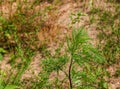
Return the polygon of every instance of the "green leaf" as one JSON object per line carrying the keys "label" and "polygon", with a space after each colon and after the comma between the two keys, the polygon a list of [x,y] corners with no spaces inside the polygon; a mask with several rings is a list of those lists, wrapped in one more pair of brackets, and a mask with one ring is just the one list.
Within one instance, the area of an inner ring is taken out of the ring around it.
{"label": "green leaf", "polygon": [[0,87],[0,89],[3,89],[4,88],[1,84]]}
{"label": "green leaf", "polygon": [[0,48],[0,53],[7,53],[5,52],[7,51],[2,48]]}
{"label": "green leaf", "polygon": [[67,63],[68,59],[69,58],[62,56],[64,57],[55,58],[55,59],[51,57],[52,58],[48,58],[42,61],[43,65],[44,65],[43,69],[48,72],[56,71],[61,70],[66,63]]}
{"label": "green leaf", "polygon": [[17,89],[19,87],[15,85],[8,85],[4,88],[7,89]]}
{"label": "green leaf", "polygon": [[106,83],[103,84],[104,89],[108,89],[108,84]]}
{"label": "green leaf", "polygon": [[1,78],[0,81],[0,89],[3,89],[4,88],[2,84],[3,82]]}
{"label": "green leaf", "polygon": [[0,61],[4,60],[3,59],[3,57],[1,53],[0,54]]}

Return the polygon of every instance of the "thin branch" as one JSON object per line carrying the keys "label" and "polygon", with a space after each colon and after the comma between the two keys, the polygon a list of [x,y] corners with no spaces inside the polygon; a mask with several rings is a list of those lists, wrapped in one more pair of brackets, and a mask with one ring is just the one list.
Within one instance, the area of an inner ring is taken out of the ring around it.
{"label": "thin branch", "polygon": [[72,84],[71,71],[73,60],[71,57],[69,68],[69,73],[68,77],[69,75],[69,79],[70,89],[74,88],[73,87]]}

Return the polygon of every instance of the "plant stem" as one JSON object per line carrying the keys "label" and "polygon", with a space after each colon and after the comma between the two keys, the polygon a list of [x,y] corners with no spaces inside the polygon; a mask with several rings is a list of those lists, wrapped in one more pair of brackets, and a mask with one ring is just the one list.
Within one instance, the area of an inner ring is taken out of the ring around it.
{"label": "plant stem", "polygon": [[71,57],[69,68],[69,76],[68,74],[69,78],[70,89],[72,89],[73,85],[72,87],[72,80],[71,75],[71,71],[73,60]]}

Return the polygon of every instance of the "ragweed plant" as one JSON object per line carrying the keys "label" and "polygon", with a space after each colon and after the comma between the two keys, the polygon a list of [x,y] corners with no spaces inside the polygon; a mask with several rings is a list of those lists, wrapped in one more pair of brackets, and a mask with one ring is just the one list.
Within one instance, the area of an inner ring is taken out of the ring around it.
{"label": "ragweed plant", "polygon": [[[39,29],[38,29],[41,24],[34,19],[39,18],[40,18],[41,14],[36,12],[34,14],[30,13],[33,11],[33,3],[27,2],[27,0],[23,0],[23,2],[21,2],[20,0],[16,1],[12,0],[7,1],[9,0],[4,1],[4,0],[0,3],[0,8],[3,8],[3,4],[7,3],[10,8],[5,7],[9,10],[10,10],[9,15],[7,18],[4,14],[4,10],[3,13],[1,10],[0,15],[0,60],[3,60],[3,55],[7,50],[7,53],[10,53],[10,57],[11,57],[9,61],[7,62],[10,64],[11,68],[9,71],[9,74],[5,80],[1,78],[0,83],[0,87],[4,87],[0,89],[14,89],[19,88],[15,86],[20,86],[22,85],[20,81],[21,78],[25,71],[26,71],[32,60],[32,58],[36,49],[36,46],[33,47],[33,44],[37,42],[34,42],[37,40],[36,33]],[[12,5],[15,3],[16,4],[16,8],[14,8],[15,12],[13,14],[12,7],[13,9]],[[15,73],[12,71],[16,70],[16,72]],[[15,62],[19,60],[21,61],[17,62]],[[28,11],[30,10],[31,12]],[[24,6],[24,10],[23,8]]]}
{"label": "ragweed plant", "polygon": [[104,7],[99,8],[95,8],[95,6],[91,12],[91,16],[95,15],[94,16],[94,20],[95,20],[97,24],[96,27],[96,31],[97,29],[99,33],[97,37],[98,37],[99,41],[98,48],[101,50],[109,64],[113,64],[114,63],[119,62],[118,57],[115,56],[120,53],[120,28],[119,30],[120,26],[120,18],[119,13],[120,15],[120,8],[119,10],[120,5],[118,4],[111,3],[111,7],[113,4],[114,7],[112,7],[114,9],[110,10],[107,10],[109,9],[105,10],[103,9]]}
{"label": "ragweed plant", "polygon": [[[79,89],[96,89],[97,87],[101,87],[97,85],[99,85],[100,81],[97,80],[100,78],[104,80],[104,82],[103,82],[105,86],[101,86],[102,89],[103,88],[107,89],[107,87],[107,84],[105,82],[105,80],[101,76],[105,74],[102,74],[102,67],[101,69],[99,65],[101,65],[105,60],[101,55],[98,50],[93,47],[90,43],[89,41],[90,39],[87,35],[85,31],[85,29],[81,28],[77,29],[74,29],[72,33],[72,38],[67,38],[67,50],[64,56],[57,58],[48,58],[43,60],[43,67],[44,71],[45,71],[50,74],[51,73],[54,71],[56,71],[59,75],[59,71],[63,71],[66,76],[66,77],[69,81],[69,88],[72,89],[76,88]],[[69,64],[68,69],[68,71],[66,71],[65,72],[64,67],[67,63]],[[81,69],[83,70],[80,70]],[[59,81],[59,78],[58,79]]]}

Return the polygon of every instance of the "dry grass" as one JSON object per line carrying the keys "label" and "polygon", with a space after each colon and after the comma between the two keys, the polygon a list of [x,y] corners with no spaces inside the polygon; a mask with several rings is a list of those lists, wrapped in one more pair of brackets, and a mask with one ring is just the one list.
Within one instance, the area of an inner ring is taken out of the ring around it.
{"label": "dry grass", "polygon": [[[55,7],[55,9],[48,12],[47,13],[47,17],[44,18],[48,18],[46,20],[40,29],[40,30],[36,35],[38,38],[38,45],[39,47],[43,45],[45,45],[50,46],[52,50],[54,50],[60,43],[64,44],[66,42],[65,37],[66,39],[66,35],[69,35],[70,37],[71,31],[68,25],[69,25],[70,21],[69,16],[71,12],[75,12],[79,10],[80,9],[86,13],[86,14],[90,14],[88,12],[90,11],[89,4],[89,0],[84,1],[83,3],[79,3],[77,4],[70,0],[67,1],[67,3],[63,3],[65,4],[58,6],[60,7]],[[89,18],[88,16],[84,16],[81,18],[81,22],[77,24],[74,25],[77,26],[83,26],[88,29],[89,36],[94,40],[92,41],[95,46],[96,42],[96,35],[97,33],[95,29],[96,29],[96,24],[89,26]],[[40,55],[34,60],[33,60],[30,66],[30,68],[28,68],[28,71],[26,71],[22,78],[22,80],[26,79],[30,80],[31,76],[33,77],[32,73],[34,70],[34,75],[37,75],[40,71],[40,61],[41,57]],[[0,6],[0,10],[6,18],[8,18],[13,15],[16,11],[17,4],[15,1],[11,6],[11,3],[7,3],[5,2]],[[29,16],[34,12],[36,12],[40,10],[44,11],[44,9],[46,6],[50,6],[50,4],[46,2],[43,3],[34,7],[35,8],[29,11]],[[105,3],[104,0],[101,1],[99,0],[98,1],[96,0],[94,6],[99,7],[103,7],[106,9],[112,10],[112,7],[108,4]],[[109,80],[112,82],[113,81],[114,83],[112,84],[113,88],[111,89],[116,89],[115,86],[115,85],[118,86],[120,81],[114,78],[114,79]],[[9,65],[7,66],[6,60],[4,60],[0,65],[1,69],[3,68],[10,67]],[[54,76],[57,76],[57,74],[53,73],[50,76],[51,80]],[[43,18],[41,17],[36,17],[36,20],[40,21]],[[112,68],[109,68],[108,71],[112,72],[112,69],[114,73],[116,71]],[[61,71],[60,74],[59,78],[63,77]],[[23,12],[25,7],[23,4]],[[120,57],[118,53],[117,57]],[[55,44],[56,45],[52,45],[51,47],[51,44]],[[35,25],[36,23],[37,22],[33,23]],[[63,85],[67,87],[69,86]],[[64,52],[65,51],[61,52],[64,53]],[[30,85],[29,82],[28,85]],[[33,68],[32,70],[30,69]],[[2,67],[1,65],[2,63]],[[32,0],[31,1],[32,3]],[[85,8],[82,8],[83,7]],[[64,51],[64,48],[63,49]]]}

